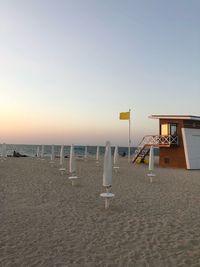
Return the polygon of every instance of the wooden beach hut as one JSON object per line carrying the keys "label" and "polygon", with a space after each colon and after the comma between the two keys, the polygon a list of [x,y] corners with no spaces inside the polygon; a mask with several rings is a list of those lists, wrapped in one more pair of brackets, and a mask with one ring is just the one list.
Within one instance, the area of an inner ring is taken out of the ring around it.
{"label": "wooden beach hut", "polygon": [[148,135],[144,137],[136,150],[133,159],[133,163],[139,158],[143,161],[145,157],[149,152],[150,146],[159,147],[159,165],[162,167],[170,167],[192,169],[200,169],[200,116],[182,115],[152,115],[148,117],[154,119],[159,119],[159,135]]}

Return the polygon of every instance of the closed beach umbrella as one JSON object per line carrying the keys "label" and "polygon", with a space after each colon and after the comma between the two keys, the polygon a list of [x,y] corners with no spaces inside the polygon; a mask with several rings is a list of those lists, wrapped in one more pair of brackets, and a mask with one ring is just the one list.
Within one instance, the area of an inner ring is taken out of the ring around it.
{"label": "closed beach umbrella", "polygon": [[111,148],[110,143],[108,140],[106,143],[104,159],[104,163],[103,178],[103,186],[108,187],[112,185],[112,165]]}
{"label": "closed beach umbrella", "polygon": [[64,160],[64,147],[62,144],[60,151],[60,165],[63,166]]}
{"label": "closed beach umbrella", "polygon": [[52,145],[51,150],[51,161],[53,162],[55,159],[55,152],[54,145]]}
{"label": "closed beach umbrella", "polygon": [[154,150],[153,146],[150,147],[149,158],[149,171],[151,171],[151,173],[154,169]]}
{"label": "closed beach umbrella", "polygon": [[114,155],[114,165],[118,165],[119,157],[118,150],[118,146],[115,146]]}
{"label": "closed beach umbrella", "polygon": [[69,171],[71,175],[69,178],[71,180],[72,184],[72,186],[75,185],[75,184],[79,178],[76,174],[76,168],[75,155],[74,150],[74,146],[72,143],[70,150],[69,168]]}
{"label": "closed beach umbrella", "polygon": [[76,171],[75,157],[74,150],[74,146],[72,143],[70,150],[70,156],[69,165],[69,169],[70,173],[75,173]]}
{"label": "closed beach umbrella", "polygon": [[99,161],[99,146],[97,146],[96,155],[96,161]]}
{"label": "closed beach umbrella", "polygon": [[60,151],[60,162],[61,168],[59,169],[62,175],[66,170],[63,166],[64,164],[64,147],[62,144]]}
{"label": "closed beach umbrella", "polygon": [[41,150],[41,158],[44,158],[44,145],[42,145]]}
{"label": "closed beach umbrella", "polygon": [[2,157],[5,158],[7,157],[7,150],[6,143],[3,143],[2,146]]}
{"label": "closed beach umbrella", "polygon": [[87,159],[88,154],[87,147],[86,145],[85,148],[84,158]]}
{"label": "closed beach umbrella", "polygon": [[36,154],[39,159],[40,153],[40,147],[38,145]]}

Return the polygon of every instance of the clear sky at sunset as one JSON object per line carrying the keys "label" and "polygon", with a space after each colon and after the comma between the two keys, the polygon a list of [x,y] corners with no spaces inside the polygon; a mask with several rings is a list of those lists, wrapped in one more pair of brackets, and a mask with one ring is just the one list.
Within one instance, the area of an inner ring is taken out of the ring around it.
{"label": "clear sky at sunset", "polygon": [[128,122],[119,120],[119,112],[125,112],[131,109],[131,133],[132,145],[136,145],[145,134],[158,134],[158,121],[147,118],[152,114],[179,114],[200,115],[200,0],[194,0],[53,0],[0,0],[0,142],[13,143],[77,144],[88,145],[105,144],[105,140],[110,140],[112,144],[127,145],[128,131]]}

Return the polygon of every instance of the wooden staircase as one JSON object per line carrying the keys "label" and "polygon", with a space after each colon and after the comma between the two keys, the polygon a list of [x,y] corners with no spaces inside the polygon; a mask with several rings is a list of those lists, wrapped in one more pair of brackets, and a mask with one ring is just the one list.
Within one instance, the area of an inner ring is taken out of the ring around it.
{"label": "wooden staircase", "polygon": [[144,147],[137,151],[137,153],[135,153],[133,159],[132,158],[132,163],[136,162],[137,160],[139,163],[143,163],[145,159],[145,157],[149,154],[150,148],[145,146]]}

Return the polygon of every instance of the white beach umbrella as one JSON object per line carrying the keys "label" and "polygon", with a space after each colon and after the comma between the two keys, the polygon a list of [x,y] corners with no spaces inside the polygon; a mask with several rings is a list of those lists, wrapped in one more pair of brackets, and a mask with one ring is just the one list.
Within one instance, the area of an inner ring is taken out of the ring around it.
{"label": "white beach umbrella", "polygon": [[150,177],[150,182],[152,183],[153,180],[152,180],[155,175],[153,172],[154,168],[154,150],[153,146],[150,147],[149,158],[149,165],[148,170],[149,168],[150,173],[146,174]]}
{"label": "white beach umbrella", "polygon": [[87,159],[88,155],[87,145],[86,147],[85,145],[85,150],[84,155],[85,161]]}
{"label": "white beach umbrella", "polygon": [[61,168],[59,169],[61,173],[62,176],[66,170],[63,166],[64,164],[64,147],[62,144],[60,151],[60,162]]}
{"label": "white beach umbrella", "polygon": [[63,166],[64,162],[64,147],[62,144],[60,151],[60,165]]}
{"label": "white beach umbrella", "polygon": [[72,143],[70,150],[70,154],[69,167],[69,171],[71,175],[72,176],[68,177],[69,181],[70,179],[72,183],[72,186],[76,184],[79,179],[79,178],[76,174],[76,164],[75,159],[74,146]]}
{"label": "white beach umbrella", "polygon": [[37,150],[36,155],[38,159],[40,156],[40,148],[41,147],[37,146]]}
{"label": "white beach umbrella", "polygon": [[51,162],[53,163],[55,159],[55,152],[54,145],[52,145],[51,148]]}
{"label": "white beach umbrella", "polygon": [[7,157],[7,150],[6,143],[3,143],[2,146],[2,157],[5,158]]}
{"label": "white beach umbrella", "polygon": [[42,145],[41,150],[41,157],[43,160],[44,156],[44,145]]}
{"label": "white beach umbrella", "polygon": [[106,210],[109,206],[109,203],[110,199],[114,197],[114,194],[110,192],[109,191],[109,190],[112,185],[112,163],[111,148],[109,140],[108,142],[107,140],[106,145],[104,158],[104,162],[103,179],[103,186],[106,187],[106,192],[104,193],[102,193],[99,195],[105,199],[105,208]]}
{"label": "white beach umbrella", "polygon": [[52,145],[51,150],[51,159],[52,161],[55,160],[55,152],[54,145]]}
{"label": "white beach umbrella", "polygon": [[113,163],[114,163],[114,167],[113,167],[116,173],[118,172],[119,168],[118,164],[119,162],[118,146],[115,146],[114,154],[114,158]]}
{"label": "white beach umbrella", "polygon": [[149,158],[149,171],[151,171],[151,173],[154,169],[154,150],[153,146],[150,147]]}
{"label": "white beach umbrella", "polygon": [[99,146],[97,146],[96,155],[96,161],[99,161]]}
{"label": "white beach umbrella", "polygon": [[114,155],[114,165],[118,165],[119,160],[118,147],[119,146],[115,146]]}
{"label": "white beach umbrella", "polygon": [[72,144],[70,149],[70,153],[69,166],[69,172],[73,174],[74,173],[76,172],[76,167],[75,158],[74,149],[74,145]]}
{"label": "white beach umbrella", "polygon": [[111,148],[110,143],[108,140],[106,143],[104,158],[104,162],[103,179],[103,186],[107,187],[112,186],[112,165]]}

